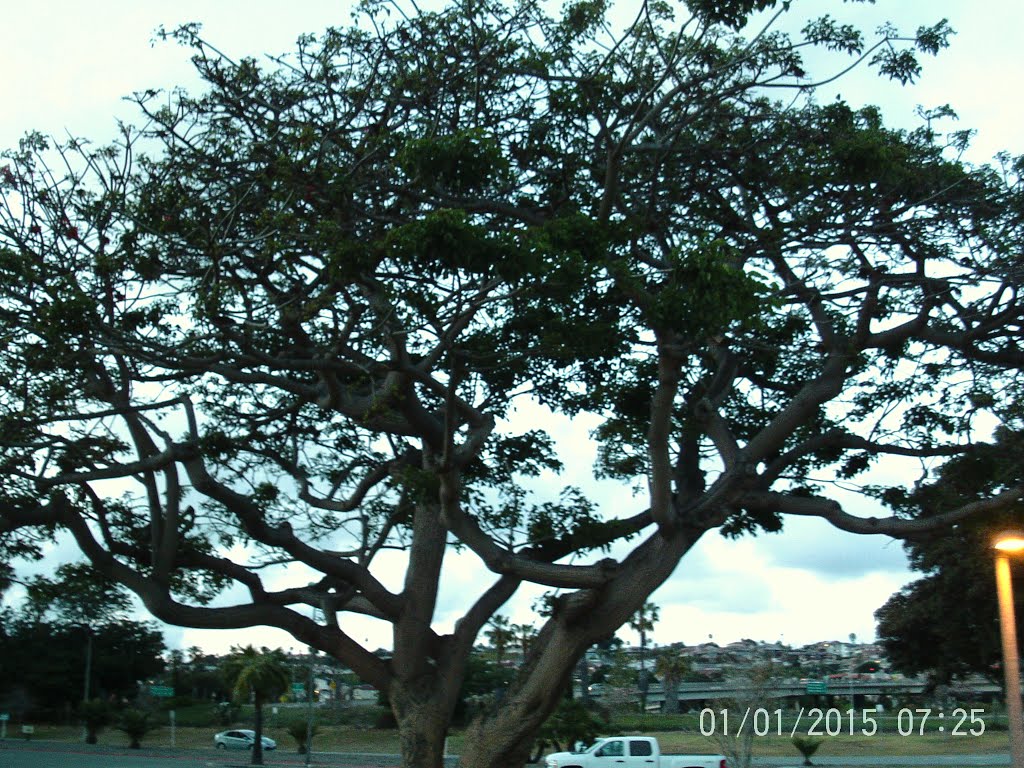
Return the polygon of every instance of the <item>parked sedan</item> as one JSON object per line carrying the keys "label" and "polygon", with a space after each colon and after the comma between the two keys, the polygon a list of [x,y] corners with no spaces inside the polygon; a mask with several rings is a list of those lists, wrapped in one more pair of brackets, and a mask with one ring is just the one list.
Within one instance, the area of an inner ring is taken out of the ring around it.
{"label": "parked sedan", "polygon": [[[255,731],[247,729],[225,731],[214,735],[214,743],[216,748],[221,749],[251,749],[255,742]],[[263,750],[272,750],[276,749],[276,741],[263,735],[262,740]]]}

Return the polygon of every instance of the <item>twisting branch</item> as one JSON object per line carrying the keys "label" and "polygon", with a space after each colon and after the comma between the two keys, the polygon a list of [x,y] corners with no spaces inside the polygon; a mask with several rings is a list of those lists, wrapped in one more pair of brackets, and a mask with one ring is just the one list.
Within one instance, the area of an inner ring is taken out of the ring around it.
{"label": "twisting branch", "polygon": [[1015,486],[984,500],[974,501],[932,516],[913,519],[893,517],[859,517],[845,512],[839,502],[821,497],[799,497],[769,492],[751,492],[742,496],[738,501],[743,507],[799,516],[820,517],[842,531],[861,534],[881,534],[903,539],[943,529],[977,516],[1007,508],[1024,497],[1024,486]]}

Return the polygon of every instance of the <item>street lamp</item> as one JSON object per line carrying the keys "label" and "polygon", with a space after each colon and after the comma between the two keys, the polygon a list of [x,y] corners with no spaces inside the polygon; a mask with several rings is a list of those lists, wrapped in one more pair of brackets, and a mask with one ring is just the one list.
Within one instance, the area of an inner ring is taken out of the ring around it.
{"label": "street lamp", "polygon": [[309,646],[310,657],[309,672],[309,682],[307,692],[307,722],[305,746],[305,766],[310,766],[311,758],[313,730],[313,711],[314,666],[316,655],[316,650],[313,646]]}
{"label": "street lamp", "polygon": [[1022,717],[1022,709],[1017,631],[1009,559],[1010,555],[1024,551],[1024,532],[1013,531],[1001,534],[994,539],[993,547],[996,551],[995,568],[1000,619],[1005,684],[1012,764],[1014,768],[1024,768],[1024,721]]}

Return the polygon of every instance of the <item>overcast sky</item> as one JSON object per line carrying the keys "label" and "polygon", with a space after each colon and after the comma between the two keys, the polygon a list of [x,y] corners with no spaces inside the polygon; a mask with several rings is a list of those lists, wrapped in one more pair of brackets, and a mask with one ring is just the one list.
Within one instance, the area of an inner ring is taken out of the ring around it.
{"label": "overcast sky", "polygon": [[[71,133],[104,142],[115,135],[115,116],[132,120],[132,108],[120,97],[145,88],[196,84],[186,51],[168,43],[151,44],[155,28],[202,21],[206,38],[233,57],[290,51],[298,35],[349,22],[350,2],[317,0],[287,3],[263,0],[176,0],[103,0],[96,2],[38,0],[8,5],[4,11],[0,69],[0,147],[12,147],[26,130],[34,129],[60,137]],[[899,544],[884,537],[844,535],[815,520],[795,520],[779,535],[729,541],[712,532],[703,539],[652,599],[661,607],[661,620],[653,633],[656,643],[716,641],[723,644],[744,637],[797,644],[826,639],[874,639],[874,611],[896,590],[912,579]],[[981,164],[1000,149],[1024,153],[1024,111],[1018,91],[1024,68],[1024,49],[1018,36],[1024,27],[1024,4],[1017,0],[990,0],[984,4],[957,0],[881,0],[874,6],[794,0],[792,8],[804,18],[820,14],[825,7],[860,20],[869,31],[891,18],[906,32],[946,17],[958,34],[938,59],[926,59],[924,75],[916,86],[903,88],[861,76],[838,82],[822,91],[820,101],[841,94],[853,103],[878,103],[893,124],[913,125],[915,107],[951,104],[961,117],[958,127],[979,130],[970,159]],[[553,422],[560,444],[574,455],[576,462],[562,481],[587,486],[607,509],[638,509],[645,502],[623,487],[593,484],[588,475],[595,448],[587,441],[587,423]],[[291,637],[273,630],[214,632],[167,628],[168,643],[176,648],[197,645],[219,653],[240,642],[295,648]],[[460,612],[462,586],[480,576],[478,566],[470,555],[449,560],[450,577],[442,591],[437,620],[439,629],[448,628]],[[349,625],[354,636],[374,647],[391,645],[386,628],[366,623]],[[533,622],[530,594],[510,602],[509,612],[514,622]],[[543,419],[524,403],[522,418]],[[400,564],[396,560],[390,585],[399,584]],[[852,503],[849,510],[868,515],[872,510]],[[636,640],[630,630],[621,630],[623,639]]]}

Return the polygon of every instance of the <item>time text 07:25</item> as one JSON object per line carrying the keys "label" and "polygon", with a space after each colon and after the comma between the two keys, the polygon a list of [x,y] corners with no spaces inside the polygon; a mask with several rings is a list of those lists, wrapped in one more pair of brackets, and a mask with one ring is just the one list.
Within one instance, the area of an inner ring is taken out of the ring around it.
{"label": "time text 07:25", "polygon": [[895,715],[884,718],[886,725],[883,731],[880,727],[880,716],[875,709],[802,708],[794,714],[780,709],[755,708],[749,707],[743,710],[703,708],[700,713],[700,733],[705,736],[737,736],[751,732],[756,736],[837,736],[842,734],[872,736],[893,730],[901,736],[908,736],[945,733],[954,736],[980,736],[985,733],[984,709],[957,708],[948,713],[927,708],[901,708]]}

